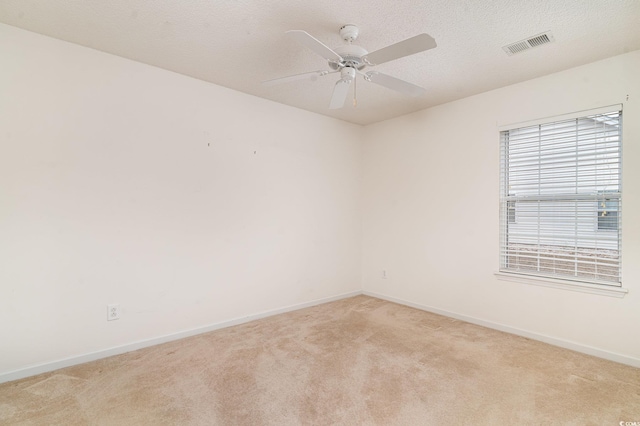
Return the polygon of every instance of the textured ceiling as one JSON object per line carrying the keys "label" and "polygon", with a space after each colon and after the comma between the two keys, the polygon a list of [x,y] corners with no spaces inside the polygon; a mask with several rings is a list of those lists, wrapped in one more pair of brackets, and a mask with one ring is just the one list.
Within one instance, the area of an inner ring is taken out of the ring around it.
{"label": "textured ceiling", "polygon": [[[640,49],[640,0],[326,0],[313,2],[297,0],[189,0],[0,0],[0,22],[152,65],[274,101],[360,124],[376,122],[453,100],[630,51]],[[375,69],[426,88],[426,97],[409,98],[380,86],[358,79],[356,108],[348,101],[344,109],[329,110],[328,106],[337,74],[322,77],[315,81],[301,81],[270,87],[261,84],[262,80],[328,68],[325,60],[286,37],[285,30],[303,29],[331,47],[343,44],[337,30],[345,23],[358,24],[361,34],[355,43],[371,51],[425,32],[436,39],[438,48],[377,66]],[[501,47],[548,30],[555,36],[555,42],[508,57]]]}

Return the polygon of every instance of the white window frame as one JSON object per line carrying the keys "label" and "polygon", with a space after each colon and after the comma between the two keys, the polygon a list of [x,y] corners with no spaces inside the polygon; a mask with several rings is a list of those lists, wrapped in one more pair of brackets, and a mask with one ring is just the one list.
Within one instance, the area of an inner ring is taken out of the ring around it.
{"label": "white window frame", "polygon": [[[580,276],[578,272],[578,266],[583,260],[576,260],[576,275],[561,273],[550,273],[539,268],[535,270],[530,270],[511,267],[507,261],[508,257],[511,253],[507,241],[509,237],[509,225],[515,226],[518,219],[515,216],[517,198],[510,194],[507,186],[508,174],[508,157],[504,157],[508,148],[508,142],[504,136],[510,131],[532,127],[583,119],[601,114],[616,112],[620,114],[619,123],[622,127],[622,105],[615,105],[606,107],[532,121],[508,125],[500,127],[500,208],[500,258],[499,271],[495,274],[501,279],[562,288],[600,294],[614,295],[620,297],[627,291],[622,288],[621,261],[621,202],[622,174],[621,170],[622,154],[622,130],[619,131],[618,185],[614,194],[607,193],[606,199],[610,200],[612,194],[620,209],[616,216],[617,230],[617,280],[609,275],[606,280],[599,280],[597,274],[593,277]],[[542,203],[541,198],[545,202],[573,202],[584,205],[583,199],[588,200],[592,198],[596,216],[599,208],[597,203],[604,200],[602,193],[598,195],[594,190],[592,194],[582,194],[577,188],[575,194],[566,194],[566,201],[563,195],[551,195],[538,192],[538,206]],[[599,227],[598,218],[596,217],[594,233],[610,231]],[[576,259],[578,259],[577,251],[580,247],[576,241]],[[538,214],[538,223],[542,220]],[[576,142],[576,150],[580,143]],[[540,239],[537,246],[540,247]]]}

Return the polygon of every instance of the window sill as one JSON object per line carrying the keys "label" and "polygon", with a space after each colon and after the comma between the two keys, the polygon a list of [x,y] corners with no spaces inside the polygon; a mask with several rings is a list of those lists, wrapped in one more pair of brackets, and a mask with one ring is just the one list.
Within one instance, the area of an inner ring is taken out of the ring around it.
{"label": "window sill", "polygon": [[555,288],[572,291],[594,294],[612,297],[623,298],[629,291],[621,287],[592,284],[585,283],[577,281],[572,281],[547,278],[499,271],[493,274],[500,280],[509,281],[533,285]]}

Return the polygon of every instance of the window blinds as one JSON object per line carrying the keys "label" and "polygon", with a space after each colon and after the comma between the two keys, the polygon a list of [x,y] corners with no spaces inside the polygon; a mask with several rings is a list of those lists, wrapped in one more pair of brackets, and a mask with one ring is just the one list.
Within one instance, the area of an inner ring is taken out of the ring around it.
{"label": "window blinds", "polygon": [[501,234],[500,255],[502,271],[569,279],[601,284],[620,285],[621,211],[621,110],[514,129],[501,132],[501,194],[500,225]]}

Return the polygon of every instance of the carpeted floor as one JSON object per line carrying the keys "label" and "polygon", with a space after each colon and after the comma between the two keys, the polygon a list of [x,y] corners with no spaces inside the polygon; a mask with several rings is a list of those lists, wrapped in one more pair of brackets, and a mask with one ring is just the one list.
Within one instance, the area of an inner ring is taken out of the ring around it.
{"label": "carpeted floor", "polygon": [[0,425],[421,425],[618,425],[622,422],[640,422],[640,369],[630,367],[366,296],[360,296],[305,309],[17,381],[0,385]]}

